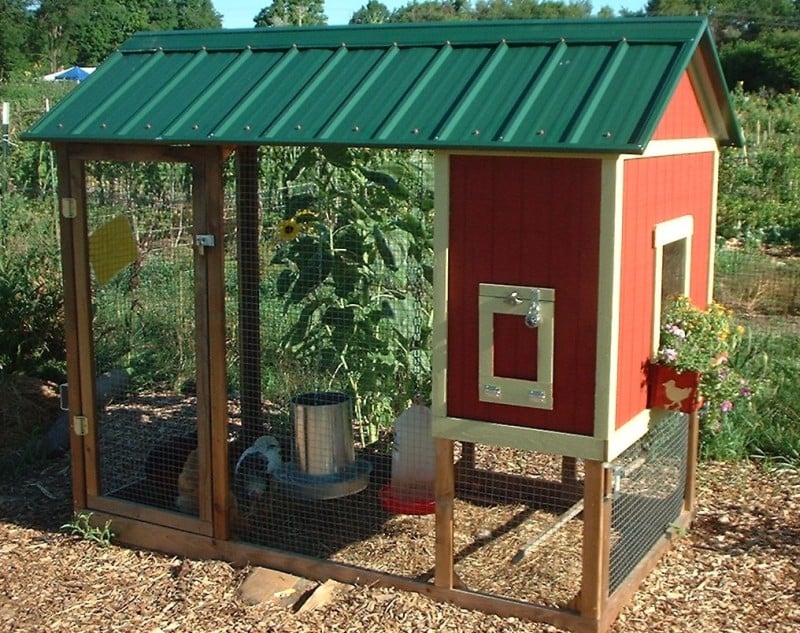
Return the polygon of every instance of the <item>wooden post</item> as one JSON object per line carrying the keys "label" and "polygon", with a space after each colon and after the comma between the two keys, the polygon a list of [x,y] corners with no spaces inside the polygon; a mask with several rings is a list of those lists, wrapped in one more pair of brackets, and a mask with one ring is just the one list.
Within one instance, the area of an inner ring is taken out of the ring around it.
{"label": "wooden post", "polygon": [[697,468],[699,456],[699,414],[696,410],[689,414],[688,426],[687,460],[684,499],[684,509],[690,512],[694,511],[696,507],[696,482]]}
{"label": "wooden post", "polygon": [[[74,509],[86,508],[87,502],[84,438],[75,434],[72,429],[72,422],[75,416],[83,414],[81,387],[82,376],[89,374],[81,370],[81,343],[79,339],[76,279],[76,273],[75,228],[74,218],[67,218],[64,210],[60,207],[54,210],[58,214],[60,226],[62,271],[64,288],[65,341],[67,364],[67,378],[70,390],[69,406],[72,489]],[[82,164],[70,160],[67,147],[63,145],[54,146],[57,157],[59,202],[73,199],[77,196],[82,198]],[[73,180],[72,168],[80,169]],[[73,192],[73,186],[77,186],[80,190]]]}
{"label": "wooden post", "polygon": [[602,617],[608,597],[609,587],[611,501],[607,494],[610,489],[610,473],[602,461],[586,460],[584,464],[585,477],[584,492],[584,514],[582,565],[583,569],[579,608],[582,615],[587,618],[598,620]]}
{"label": "wooden post", "polygon": [[225,338],[224,229],[223,220],[224,200],[222,178],[223,151],[219,148],[211,147],[205,150],[201,159],[194,162],[193,198],[195,233],[211,235],[214,239],[214,246],[205,247],[195,255],[196,314],[198,450],[199,464],[199,487],[201,491],[211,490],[211,500],[208,494],[199,494],[199,515],[201,520],[212,520],[214,537],[227,540],[230,536],[229,514],[230,494],[227,442],[228,437],[226,351]]}
{"label": "wooden post", "polygon": [[435,562],[435,585],[440,588],[452,589],[454,585],[454,514],[455,484],[453,458],[454,454],[454,442],[448,439],[436,438],[436,461],[435,494],[436,507],[435,516],[436,527]]}
{"label": "wooden post", "polygon": [[262,404],[261,395],[260,322],[259,287],[259,197],[258,174],[258,148],[254,146],[240,146],[236,153],[238,269],[240,373],[241,407],[244,441],[249,446],[260,433],[259,428]]}

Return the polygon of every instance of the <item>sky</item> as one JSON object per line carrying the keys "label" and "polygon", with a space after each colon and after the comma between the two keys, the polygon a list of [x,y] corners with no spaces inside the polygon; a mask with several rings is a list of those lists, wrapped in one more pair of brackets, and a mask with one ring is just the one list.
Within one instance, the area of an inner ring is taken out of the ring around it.
{"label": "sky", "polygon": [[[223,15],[223,28],[250,28],[254,26],[253,19],[263,8],[272,4],[272,0],[212,0],[213,5],[218,12]],[[368,0],[325,0],[324,12],[328,19],[328,24],[333,25],[347,24],[354,12],[366,4]],[[603,6],[609,6],[617,11],[622,8],[639,10],[646,4],[646,0],[593,0],[592,4],[595,10]],[[411,0],[381,0],[390,11],[409,3]]]}

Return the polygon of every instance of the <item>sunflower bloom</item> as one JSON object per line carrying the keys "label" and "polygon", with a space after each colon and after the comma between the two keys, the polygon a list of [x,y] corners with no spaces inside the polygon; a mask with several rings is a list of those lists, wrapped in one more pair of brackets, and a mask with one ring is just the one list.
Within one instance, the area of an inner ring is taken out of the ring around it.
{"label": "sunflower bloom", "polygon": [[293,218],[281,222],[278,227],[278,235],[281,241],[287,241],[296,238],[301,232],[301,228],[297,221]]}

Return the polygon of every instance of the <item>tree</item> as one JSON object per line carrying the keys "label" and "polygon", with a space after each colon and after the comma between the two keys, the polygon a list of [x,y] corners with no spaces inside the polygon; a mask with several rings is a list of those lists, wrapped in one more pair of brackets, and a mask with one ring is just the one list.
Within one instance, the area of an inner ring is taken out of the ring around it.
{"label": "tree", "polygon": [[591,2],[584,0],[572,0],[566,2],[551,0],[542,1],[534,0],[478,0],[474,11],[476,19],[485,20],[508,19],[540,19],[587,18],[591,15],[592,9]]}
{"label": "tree", "polygon": [[25,60],[24,49],[28,28],[29,19],[26,9],[26,2],[22,0],[3,0],[0,4],[0,79],[6,77],[8,73],[18,69],[23,65]]}
{"label": "tree", "polygon": [[300,26],[326,24],[328,19],[323,12],[323,0],[274,0],[270,6],[262,9],[254,19],[255,25],[260,27],[267,26]]}
{"label": "tree", "polygon": [[387,6],[377,0],[369,0],[369,2],[356,11],[351,18],[349,24],[372,24],[388,22],[390,18],[390,12]]}
{"label": "tree", "polygon": [[461,0],[448,1],[427,0],[423,2],[414,1],[395,10],[391,15],[390,22],[431,22],[469,19],[470,15],[468,7]]}
{"label": "tree", "polygon": [[212,0],[176,0],[174,3],[177,10],[177,22],[175,26],[178,30],[191,29],[198,29],[217,28],[221,27],[222,21],[221,14],[213,8]]}

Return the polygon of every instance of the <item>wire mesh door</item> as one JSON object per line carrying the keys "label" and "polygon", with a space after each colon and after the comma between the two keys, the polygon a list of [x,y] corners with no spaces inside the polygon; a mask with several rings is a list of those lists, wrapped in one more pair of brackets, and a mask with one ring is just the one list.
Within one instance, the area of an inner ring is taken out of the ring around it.
{"label": "wire mesh door", "polygon": [[[91,507],[141,516],[141,506],[175,513],[174,519],[160,518],[159,523],[183,526],[201,514],[201,504],[207,484],[200,473],[207,472],[205,446],[198,446],[198,405],[196,385],[197,364],[195,339],[196,303],[205,293],[195,285],[195,251],[193,242],[192,169],[187,164],[87,162],[87,213],[91,278],[91,321],[96,379],[96,423],[91,440],[97,458],[87,462],[87,485]],[[134,502],[135,508],[119,502]]]}

